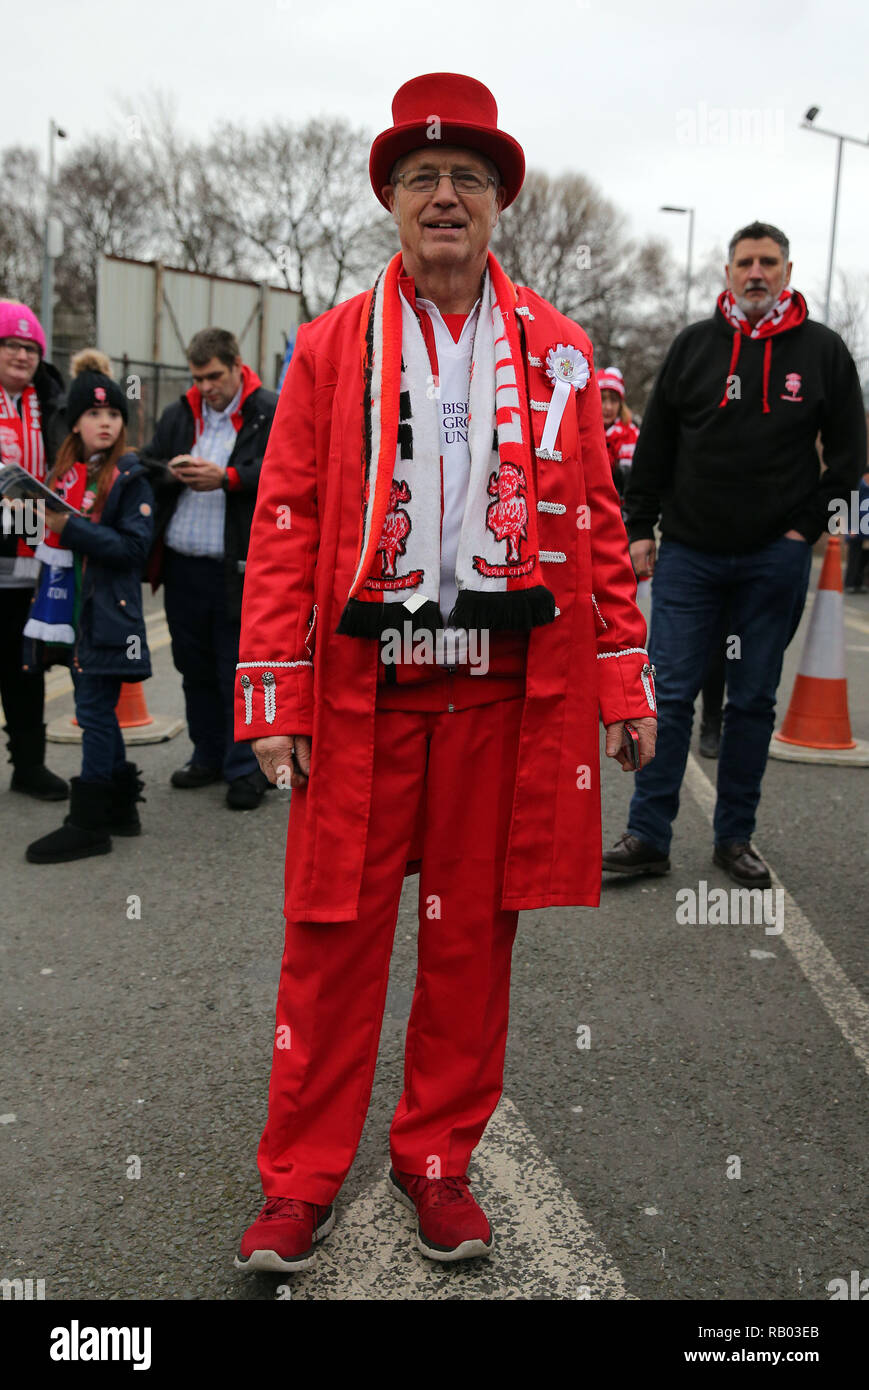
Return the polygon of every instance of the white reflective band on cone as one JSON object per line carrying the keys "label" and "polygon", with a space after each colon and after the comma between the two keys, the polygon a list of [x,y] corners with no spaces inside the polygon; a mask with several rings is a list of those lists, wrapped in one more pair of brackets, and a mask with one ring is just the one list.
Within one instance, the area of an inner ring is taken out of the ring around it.
{"label": "white reflective band on cone", "polygon": [[844,622],[843,597],[841,592],[828,589],[819,589],[815,594],[808,633],[799,668],[799,674],[810,677],[825,679],[845,679]]}

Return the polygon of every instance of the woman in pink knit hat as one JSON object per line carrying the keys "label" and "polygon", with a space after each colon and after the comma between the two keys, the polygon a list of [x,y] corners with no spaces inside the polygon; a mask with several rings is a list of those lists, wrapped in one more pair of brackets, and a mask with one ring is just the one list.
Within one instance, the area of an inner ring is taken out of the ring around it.
{"label": "woman in pink knit hat", "polygon": [[[29,610],[39,564],[25,538],[4,526],[0,532],[0,693],[13,768],[12,789],[45,800],[63,800],[70,794],[68,784],[45,768],[44,675],[22,670],[22,632]],[[56,368],[45,360],[46,341],[39,319],[25,304],[10,300],[0,300],[0,467],[17,464],[44,483],[65,434],[61,406],[64,384]]]}
{"label": "woman in pink knit hat", "polygon": [[597,371],[596,378],[600,392],[607,447],[615,484],[619,494],[623,495],[639,431],[632,421],[632,416],[625,400],[625,387],[621,371],[613,366]]}

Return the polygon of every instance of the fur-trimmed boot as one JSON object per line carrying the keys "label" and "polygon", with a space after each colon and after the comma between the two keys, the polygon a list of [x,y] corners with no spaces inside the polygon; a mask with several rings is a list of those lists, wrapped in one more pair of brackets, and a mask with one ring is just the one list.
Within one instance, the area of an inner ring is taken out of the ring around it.
{"label": "fur-trimmed boot", "polygon": [[59,829],[30,844],[25,852],[27,861],[38,864],[61,863],[112,851],[112,842],[106,827],[112,790],[110,783],[85,783],[79,778],[72,778],[71,783],[69,814]]}
{"label": "fur-trimmed boot", "polygon": [[145,785],[140,774],[141,770],[134,764],[128,761],[113,773],[111,793],[107,823],[108,828],[113,835],[136,836],[141,834],[141,822],[136,806],[137,802],[145,802],[146,798],[140,795]]}
{"label": "fur-trimmed boot", "polygon": [[67,782],[46,768],[44,763],[46,725],[15,734],[5,725],[4,730],[8,735],[8,746],[13,767],[11,790],[25,793],[37,799],[53,801],[66,799],[69,795],[69,786]]}

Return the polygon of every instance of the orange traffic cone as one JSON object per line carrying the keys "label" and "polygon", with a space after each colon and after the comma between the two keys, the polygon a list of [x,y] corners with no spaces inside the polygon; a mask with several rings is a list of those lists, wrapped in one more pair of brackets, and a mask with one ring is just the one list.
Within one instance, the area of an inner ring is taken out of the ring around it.
{"label": "orange traffic cone", "polygon": [[848,708],[845,663],[844,611],[841,564],[841,538],[831,534],[828,539],[821,573],[789,706],[781,729],[772,736],[770,755],[802,761],[845,763],[865,761],[864,752],[852,735]]}
{"label": "orange traffic cone", "polygon": [[[177,735],[185,726],[185,720],[175,716],[152,716],[147,709],[144,694],[143,682],[123,682],[116,708],[116,713],[119,725],[124,732],[124,741],[126,745],[163,742]],[[46,736],[51,742],[69,743],[80,742],[82,735],[76,719],[67,715],[53,720],[47,727]]]}
{"label": "orange traffic cone", "polygon": [[120,694],[115,710],[118,723],[121,729],[140,727],[153,724],[154,720],[147,709],[142,682],[131,683],[123,681]]}

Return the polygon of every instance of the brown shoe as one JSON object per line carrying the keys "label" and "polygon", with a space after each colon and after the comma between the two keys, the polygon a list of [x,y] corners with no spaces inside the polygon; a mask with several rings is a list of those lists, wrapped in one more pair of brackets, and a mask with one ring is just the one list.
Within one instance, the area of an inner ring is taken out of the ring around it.
{"label": "brown shoe", "polygon": [[771,877],[769,869],[759,854],[748,841],[724,846],[714,846],[714,862],[725,870],[734,881],[744,886],[762,888],[771,886]]}
{"label": "brown shoe", "polygon": [[671,870],[669,856],[663,855],[651,845],[626,831],[613,848],[603,853],[602,866],[604,871],[637,875],[645,873],[663,876]]}

